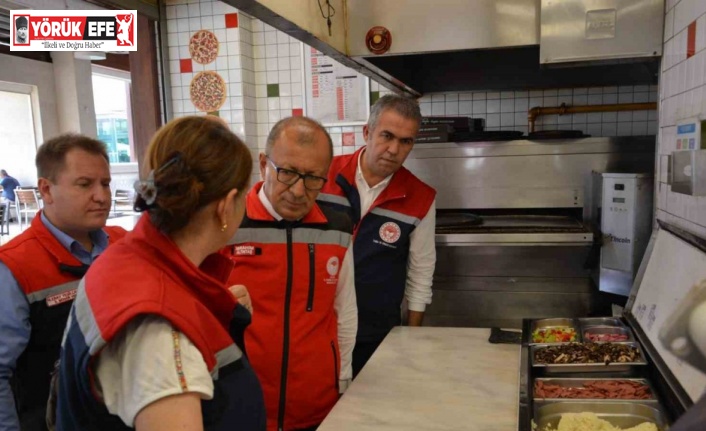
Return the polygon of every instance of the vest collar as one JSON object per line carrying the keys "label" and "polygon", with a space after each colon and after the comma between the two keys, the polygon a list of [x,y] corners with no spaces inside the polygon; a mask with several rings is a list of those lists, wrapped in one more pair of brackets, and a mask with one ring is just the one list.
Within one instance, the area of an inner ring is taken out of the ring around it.
{"label": "vest collar", "polygon": [[42,211],[40,210],[31,222],[32,231],[40,244],[53,256],[57,259],[57,265],[63,264],[73,266],[77,265],[81,265],[81,262],[75,257],[66,248],[51,232],[47,227],[42,220]]}
{"label": "vest collar", "polygon": [[[370,210],[388,201],[405,198],[408,195],[406,178],[410,175],[409,171],[403,166],[392,175],[386,188],[380,194],[371,206]],[[358,171],[358,164],[361,156],[366,147],[362,147],[353,154],[352,154],[341,168],[336,178],[336,183],[348,194],[350,190],[355,189],[358,194],[356,182],[356,175]]]}
{"label": "vest collar", "polygon": [[228,258],[217,253],[209,255],[199,267],[195,266],[169,237],[158,230],[153,224],[148,214],[144,216],[141,217],[134,229],[130,234],[133,241],[139,242],[138,246],[152,255],[151,261],[156,263],[165,272],[181,282],[191,290],[213,313],[226,327],[231,319],[233,310],[237,301],[228,290],[227,282],[234,264]]}

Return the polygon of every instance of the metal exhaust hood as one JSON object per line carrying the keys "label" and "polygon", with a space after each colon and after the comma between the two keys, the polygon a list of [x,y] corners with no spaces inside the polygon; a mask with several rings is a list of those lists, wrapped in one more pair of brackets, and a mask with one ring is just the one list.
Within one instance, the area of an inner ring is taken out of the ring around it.
{"label": "metal exhaust hood", "polygon": [[297,3],[286,0],[222,0],[261,20],[386,86],[416,96],[429,92],[626,85],[656,84],[659,71],[665,0],[437,0],[433,2],[426,0],[328,0],[336,12],[331,18],[330,35],[326,20],[327,0],[309,0]]}

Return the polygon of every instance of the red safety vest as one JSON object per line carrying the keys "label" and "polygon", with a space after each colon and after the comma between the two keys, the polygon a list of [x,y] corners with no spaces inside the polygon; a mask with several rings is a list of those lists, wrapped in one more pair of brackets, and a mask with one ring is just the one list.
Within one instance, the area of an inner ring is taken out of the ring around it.
{"label": "red safety vest", "polygon": [[352,225],[344,215],[316,206],[299,222],[276,221],[266,210],[257,195],[263,183],[258,183],[248,194],[246,199],[246,216],[232,243],[223,252],[234,260],[236,266],[229,281],[246,285],[252,298],[254,311],[252,326],[247,329],[245,345],[253,366],[263,386],[269,430],[306,428],[322,422],[337,400],[340,359],[338,344],[338,325],[334,307],[339,271],[350,242]]}
{"label": "red safety vest", "polygon": [[[42,418],[49,394],[50,378],[55,362],[59,357],[61,341],[70,309],[76,294],[80,273],[85,272],[82,263],[67,250],[46,227],[41,219],[41,212],[34,217],[30,227],[0,249],[0,259],[9,269],[27,298],[30,310],[29,318],[32,331],[28,345],[18,359],[12,381],[15,394],[20,421],[32,419],[22,418],[27,415],[41,414]],[[109,237],[109,243],[113,244],[125,235],[126,231],[119,227],[106,227],[102,228]]]}

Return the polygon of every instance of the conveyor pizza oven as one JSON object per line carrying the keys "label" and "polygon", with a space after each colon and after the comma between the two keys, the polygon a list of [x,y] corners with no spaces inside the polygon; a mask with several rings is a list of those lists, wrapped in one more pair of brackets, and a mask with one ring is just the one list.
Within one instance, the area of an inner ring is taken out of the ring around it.
{"label": "conveyor pizza oven", "polygon": [[596,231],[583,217],[587,186],[593,172],[633,172],[651,174],[654,166],[655,137],[625,137],[535,141],[525,140],[485,142],[416,144],[405,165],[414,173],[437,190],[437,226],[436,235],[437,257],[432,305],[427,309],[425,324],[444,326],[520,326],[522,318],[528,316],[584,316],[598,311],[603,306],[590,272],[597,270],[600,257]]}

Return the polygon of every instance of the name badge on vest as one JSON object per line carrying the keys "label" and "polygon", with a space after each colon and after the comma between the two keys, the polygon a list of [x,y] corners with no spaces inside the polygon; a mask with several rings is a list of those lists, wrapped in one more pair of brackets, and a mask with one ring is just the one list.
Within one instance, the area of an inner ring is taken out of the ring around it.
{"label": "name badge on vest", "polygon": [[249,245],[239,245],[237,246],[233,246],[232,253],[235,256],[254,256],[263,254],[261,248]]}
{"label": "name badge on vest", "polygon": [[70,290],[53,295],[46,298],[46,303],[48,307],[52,307],[74,300],[77,294],[77,289],[75,288]]}

